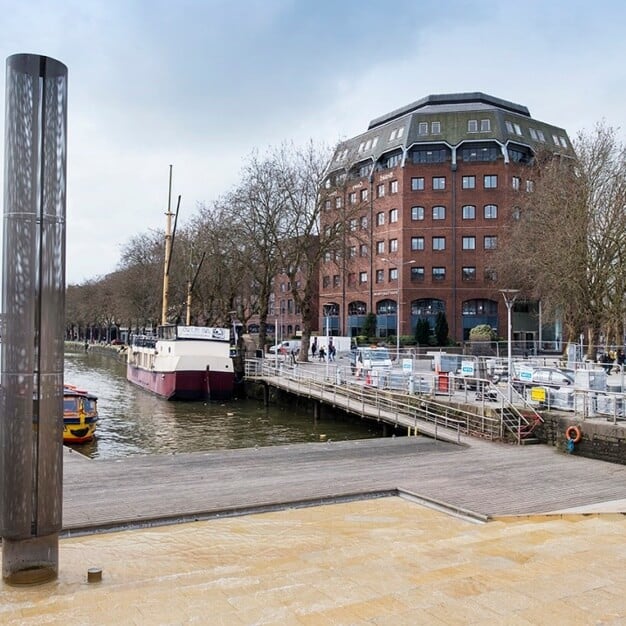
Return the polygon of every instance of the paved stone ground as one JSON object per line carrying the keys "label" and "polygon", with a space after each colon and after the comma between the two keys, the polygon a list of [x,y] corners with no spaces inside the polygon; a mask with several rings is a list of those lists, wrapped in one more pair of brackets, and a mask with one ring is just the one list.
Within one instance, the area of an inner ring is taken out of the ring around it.
{"label": "paved stone ground", "polygon": [[[626,545],[623,540],[626,520],[621,514],[536,516],[477,524],[394,497],[156,528],[63,539],[60,544],[60,573],[57,581],[29,588],[0,587],[0,624],[45,625],[123,624],[144,625],[180,624],[367,625],[389,626],[493,624],[520,625],[616,625],[626,623]],[[102,583],[86,583],[88,567],[102,567]]]}

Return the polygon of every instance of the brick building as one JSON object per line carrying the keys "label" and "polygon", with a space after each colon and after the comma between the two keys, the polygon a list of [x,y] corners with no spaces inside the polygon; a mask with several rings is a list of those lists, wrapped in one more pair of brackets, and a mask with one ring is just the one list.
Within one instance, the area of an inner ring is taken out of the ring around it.
{"label": "brick building", "polygon": [[[365,132],[340,144],[329,166],[326,204],[322,216],[322,228],[349,214],[345,254],[327,255],[320,269],[320,328],[328,324],[335,334],[358,335],[369,312],[376,313],[378,336],[395,336],[398,325],[401,335],[413,335],[418,319],[427,319],[433,328],[437,312],[445,312],[450,337],[460,341],[468,338],[470,329],[479,324],[488,324],[504,337],[507,331],[507,312],[497,279],[491,263],[500,233],[517,211],[523,195],[534,192],[534,157],[541,149],[572,157],[574,153],[565,130],[533,119],[526,107],[481,93],[462,93],[429,96],[373,120]],[[536,303],[517,303],[515,309],[516,339],[532,341],[558,339],[559,328],[542,328]]]}

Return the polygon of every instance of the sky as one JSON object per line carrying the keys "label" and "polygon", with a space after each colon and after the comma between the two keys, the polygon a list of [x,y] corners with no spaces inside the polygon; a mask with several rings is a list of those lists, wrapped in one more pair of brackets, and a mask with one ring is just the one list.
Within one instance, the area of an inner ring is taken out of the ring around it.
{"label": "sky", "polygon": [[[620,0],[588,2],[556,0],[395,0],[391,3],[367,0],[105,0],[0,0],[0,52],[3,60],[15,53],[43,54],[68,66],[68,143],[66,276],[68,284],[79,284],[116,271],[124,245],[133,237],[164,228],[167,205],[169,165],[173,164],[173,198],[182,195],[180,221],[191,219],[200,204],[210,204],[240,182],[243,162],[251,154],[289,141],[301,145],[310,140],[329,145],[364,132],[370,120],[430,94],[480,91],[527,106],[533,118],[565,128],[571,138],[603,121],[618,129],[622,141],[626,127],[626,39],[623,35],[626,7]],[[3,79],[0,100],[6,108]]]}

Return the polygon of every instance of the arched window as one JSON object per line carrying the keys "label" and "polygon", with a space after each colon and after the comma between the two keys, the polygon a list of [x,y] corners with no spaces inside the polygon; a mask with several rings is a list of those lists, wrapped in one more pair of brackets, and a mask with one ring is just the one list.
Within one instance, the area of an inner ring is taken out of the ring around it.
{"label": "arched window", "polygon": [[355,301],[348,304],[348,315],[367,315],[367,306],[365,302],[361,301]]}
{"label": "arched window", "polygon": [[382,315],[395,314],[397,306],[396,301],[390,299],[386,299],[378,302],[376,306],[376,311],[378,315]]}

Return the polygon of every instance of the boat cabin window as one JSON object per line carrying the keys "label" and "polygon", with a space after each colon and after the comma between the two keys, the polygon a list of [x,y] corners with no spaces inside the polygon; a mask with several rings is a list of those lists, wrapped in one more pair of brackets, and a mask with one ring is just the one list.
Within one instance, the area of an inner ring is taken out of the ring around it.
{"label": "boat cabin window", "polygon": [[172,340],[176,339],[176,325],[165,325],[163,326],[159,326],[157,330],[158,335],[159,339],[168,340]]}
{"label": "boat cabin window", "polygon": [[77,406],[77,402],[78,398],[75,397],[67,398],[68,397],[64,398],[64,412],[77,412],[78,408]]}

